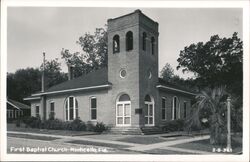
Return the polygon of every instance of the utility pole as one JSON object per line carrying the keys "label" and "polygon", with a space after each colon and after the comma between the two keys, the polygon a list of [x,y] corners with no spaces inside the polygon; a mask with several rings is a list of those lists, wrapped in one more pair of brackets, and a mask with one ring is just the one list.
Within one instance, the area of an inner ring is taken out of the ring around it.
{"label": "utility pole", "polygon": [[43,52],[43,58],[42,71],[42,76],[41,85],[42,83],[41,88],[41,92],[44,92],[45,90],[45,52]]}
{"label": "utility pole", "polygon": [[[41,84],[42,82],[41,92],[45,92],[45,52],[43,52],[43,58],[42,73],[42,79]],[[41,101],[40,105],[41,103],[41,108],[43,113],[42,114],[42,119],[45,120],[46,120],[46,115],[47,117],[46,112],[46,97],[45,95],[41,95]]]}
{"label": "utility pole", "polygon": [[231,99],[229,96],[227,99],[227,132],[228,130],[227,139],[227,148],[226,148],[228,152],[232,152],[231,141],[231,113],[230,111]]}

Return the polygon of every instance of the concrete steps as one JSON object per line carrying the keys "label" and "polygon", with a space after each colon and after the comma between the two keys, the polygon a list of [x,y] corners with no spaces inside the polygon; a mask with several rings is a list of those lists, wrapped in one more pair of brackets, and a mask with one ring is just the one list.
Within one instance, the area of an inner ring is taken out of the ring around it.
{"label": "concrete steps", "polygon": [[141,130],[144,135],[159,134],[160,134],[164,133],[160,127],[142,127]]}
{"label": "concrete steps", "polygon": [[113,127],[113,129],[112,127],[108,133],[115,134],[130,135],[141,135],[142,133],[141,129],[138,127]]}
{"label": "concrete steps", "polygon": [[141,127],[143,128],[137,127],[115,127],[111,128],[108,132],[105,133],[117,134],[128,135],[144,135],[159,134],[164,133],[161,128],[157,127]]}

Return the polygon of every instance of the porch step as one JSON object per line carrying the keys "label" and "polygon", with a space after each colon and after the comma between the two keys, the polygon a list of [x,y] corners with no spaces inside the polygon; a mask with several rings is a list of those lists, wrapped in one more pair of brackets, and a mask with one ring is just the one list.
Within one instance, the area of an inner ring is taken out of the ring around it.
{"label": "porch step", "polygon": [[138,127],[113,127],[113,129],[112,127],[108,133],[115,134],[130,135],[141,135],[142,133],[141,129]]}
{"label": "porch step", "polygon": [[143,127],[141,128],[142,134],[147,135],[156,134],[160,134],[164,133],[160,127]]}

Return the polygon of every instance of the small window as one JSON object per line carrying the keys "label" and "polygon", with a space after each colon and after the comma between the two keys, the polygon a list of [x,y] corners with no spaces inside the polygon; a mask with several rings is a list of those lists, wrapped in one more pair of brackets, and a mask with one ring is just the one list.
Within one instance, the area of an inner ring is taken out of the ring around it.
{"label": "small window", "polygon": [[125,69],[121,69],[120,72],[120,76],[121,78],[125,78],[126,76],[126,70]]}
{"label": "small window", "polygon": [[142,47],[145,52],[146,50],[146,43],[147,35],[144,31],[143,34],[143,39],[142,43],[143,41],[143,46]]}
{"label": "small window", "polygon": [[128,33],[127,31],[126,38],[126,50],[128,51],[133,50],[133,34],[130,30]]}
{"label": "small window", "polygon": [[91,111],[90,109],[91,113],[91,120],[96,120],[97,118],[97,99],[94,97],[91,98],[91,103],[90,107]]}
{"label": "small window", "polygon": [[39,110],[39,106],[37,104],[36,109],[36,117],[40,117]]}
{"label": "small window", "polygon": [[166,120],[166,98],[163,97],[162,100],[162,120]]}
{"label": "small window", "polygon": [[186,118],[187,116],[187,102],[185,100],[184,104],[184,108],[183,117]]}
{"label": "small window", "polygon": [[155,38],[153,37],[151,37],[151,49],[152,51],[151,52],[153,56],[155,53]]}
{"label": "small window", "polygon": [[54,102],[50,102],[50,110],[49,119],[54,119],[55,115],[55,103]]}
{"label": "small window", "polygon": [[113,38],[113,53],[119,53],[120,51],[120,46],[119,35],[115,35]]}

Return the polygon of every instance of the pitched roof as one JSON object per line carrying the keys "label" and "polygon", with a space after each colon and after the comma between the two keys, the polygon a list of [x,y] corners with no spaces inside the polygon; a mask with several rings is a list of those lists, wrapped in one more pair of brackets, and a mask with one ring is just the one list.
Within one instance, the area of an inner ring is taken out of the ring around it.
{"label": "pitched roof", "polygon": [[194,92],[188,89],[177,85],[172,83],[168,82],[161,78],[158,79],[159,85],[158,84],[157,88],[169,89],[167,90],[175,91],[191,95],[196,95],[196,92]]}
{"label": "pitched roof", "polygon": [[95,71],[91,72],[87,74],[61,83],[53,86],[43,92],[40,92],[32,95],[32,96],[36,96],[43,93],[47,94],[48,93],[57,92],[74,90],[79,89],[85,89],[89,87],[96,87],[104,85],[110,85],[112,84],[108,82],[108,73],[107,68],[103,68]]}
{"label": "pitched roof", "polygon": [[[37,97],[43,94],[52,94],[66,92],[80,90],[94,89],[101,88],[106,88],[111,87],[112,83],[111,84],[108,80],[108,72],[107,68],[104,68],[91,72],[86,75],[81,76],[77,78],[75,78],[53,86],[43,92],[40,92],[33,94],[27,98],[23,99],[25,100],[38,99]],[[176,85],[167,82],[161,78],[159,78],[157,88],[163,89],[167,89],[173,91],[175,91],[191,95],[195,95],[194,93],[189,90],[186,89]]]}
{"label": "pitched roof", "polygon": [[17,109],[30,109],[30,106],[27,105],[14,100],[8,99],[7,100],[7,104],[8,104]]}

